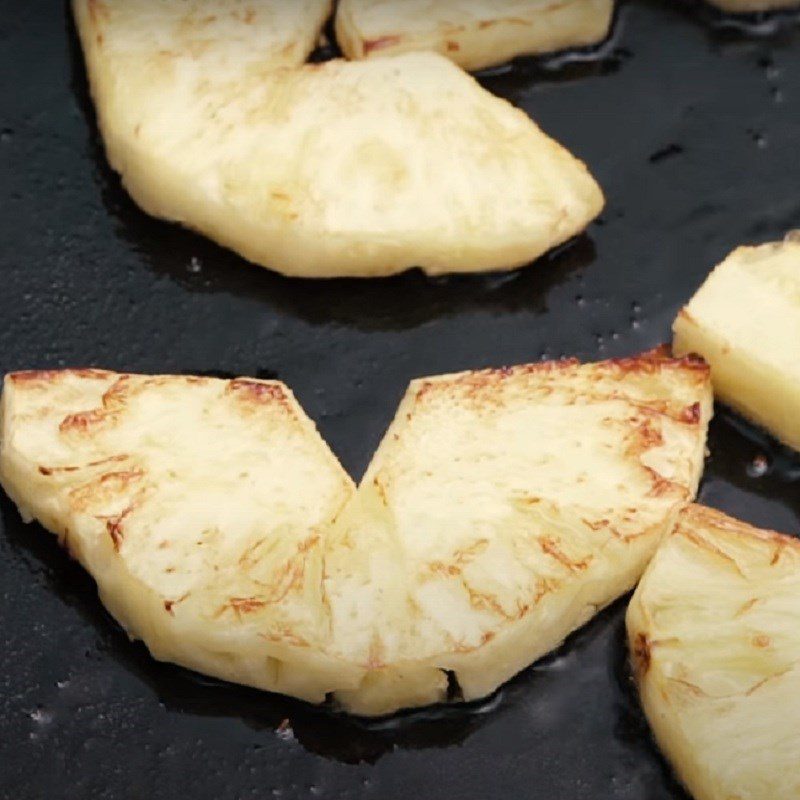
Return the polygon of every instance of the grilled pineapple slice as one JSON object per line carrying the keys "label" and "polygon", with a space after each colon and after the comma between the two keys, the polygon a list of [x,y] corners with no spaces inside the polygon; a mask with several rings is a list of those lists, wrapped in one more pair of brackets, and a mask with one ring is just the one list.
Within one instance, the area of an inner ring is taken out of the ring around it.
{"label": "grilled pineapple slice", "polygon": [[[315,277],[388,275],[417,265],[432,273],[504,269],[523,265],[584,229],[603,207],[603,194],[582,163],[548,137],[521,111],[483,90],[474,80],[437,54],[411,54],[368,64],[339,61],[291,68],[308,49],[327,4],[268,2],[247,5],[261,9],[251,24],[253,40],[263,21],[265,42],[276,41],[267,10],[283,19],[291,59],[267,46],[264,60],[253,60],[253,41],[243,42],[238,26],[212,14],[202,20],[203,38],[189,38],[173,26],[162,30],[163,7],[175,9],[176,3],[138,0],[131,11],[126,0],[76,0],[75,10],[99,122],[109,160],[138,204],[152,215],[178,221],[205,234],[252,261],[288,275]],[[287,23],[301,19],[306,36]]]}
{"label": "grilled pineapple slice", "polygon": [[433,50],[441,53],[466,69],[475,70],[503,63],[517,56],[538,54],[594,44],[608,36],[614,9],[614,0],[472,0],[339,0],[336,19],[336,35],[347,58],[360,59],[416,50]]}
{"label": "grilled pineapple slice", "polygon": [[452,672],[465,700],[481,698],[558,644],[605,606],[632,588],[678,511],[694,496],[702,466],[711,395],[707,366],[700,362],[667,360],[650,355],[628,360],[587,365],[563,362],[446,376],[413,382],[365,476],[356,499],[340,519],[326,567],[337,642],[343,657],[370,664],[370,674],[356,692],[340,692],[340,700],[357,713],[378,714],[446,698],[445,672]]}
{"label": "grilled pineapple slice", "polygon": [[355,492],[352,483],[285,386],[275,382],[182,377],[146,377],[95,371],[16,373],[6,378],[2,400],[0,479],[25,516],[39,519],[95,578],[103,603],[132,636],[142,639],[156,658],[174,662],[213,676],[321,702],[328,688],[359,684],[360,668],[326,655],[331,633],[329,613],[322,584],[326,530]]}
{"label": "grilled pineapple slice", "polygon": [[800,450],[800,241],[791,235],[784,242],[754,247],[740,247],[713,272],[687,306],[680,313],[674,325],[675,349],[678,354],[700,353],[711,366],[714,389],[720,399],[773,434],[791,447]]}
{"label": "grilled pineapple slice", "polygon": [[[104,74],[90,75],[102,84],[117,83],[120,91],[137,86],[147,77],[156,77],[158,70],[164,70],[173,81],[182,83],[186,91],[202,91],[201,82],[236,83],[247,73],[262,75],[277,68],[302,66],[315,46],[321,31],[333,8],[333,0],[213,0],[213,4],[205,0],[72,0],[74,15],[86,54],[97,60],[93,64]],[[126,73],[145,73],[128,84]]]}
{"label": "grilled pineapple slice", "polygon": [[752,527],[710,509],[694,506],[684,512],[674,533],[658,551],[634,595],[627,614],[628,636],[642,703],[659,744],[696,800],[788,800],[800,797],[800,587],[800,541]]}
{"label": "grilled pineapple slice", "polygon": [[614,598],[631,588],[680,508],[693,497],[700,476],[711,397],[705,365],[650,356],[584,366],[565,362],[433,378],[413,383],[357,492],[284,385],[274,382],[178,377],[145,377],[94,371],[19,373],[7,377],[1,405],[0,480],[24,514],[51,529],[96,579],[103,602],[131,635],[142,639],[155,656],[225,679],[320,702],[330,693],[349,711],[372,716],[447,699],[448,672],[452,672],[466,700],[483,696],[550,649]]}
{"label": "grilled pineapple slice", "polygon": [[751,13],[784,9],[794,7],[798,5],[797,0],[709,0],[710,4],[728,13]]}

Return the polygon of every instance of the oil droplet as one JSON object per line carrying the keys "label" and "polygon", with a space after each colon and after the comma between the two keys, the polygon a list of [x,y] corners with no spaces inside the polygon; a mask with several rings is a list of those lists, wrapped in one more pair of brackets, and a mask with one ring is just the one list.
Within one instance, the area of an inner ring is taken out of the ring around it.
{"label": "oil droplet", "polygon": [[276,729],[276,734],[278,738],[284,741],[290,741],[294,739],[294,732],[288,719],[284,719]]}
{"label": "oil droplet", "polygon": [[0,142],[5,143],[9,143],[13,138],[14,133],[12,129],[8,128],[4,128],[0,133]]}
{"label": "oil droplet", "polygon": [[768,473],[770,465],[767,456],[762,454],[757,454],[747,467],[747,473],[750,478],[760,478],[764,476]]}
{"label": "oil droplet", "polygon": [[202,268],[202,263],[200,259],[196,256],[192,256],[188,265],[187,270],[193,274],[197,274],[201,272]]}
{"label": "oil droplet", "polygon": [[31,720],[38,725],[42,726],[50,724],[53,720],[53,713],[38,706],[35,710],[30,713]]}
{"label": "oil droplet", "polygon": [[765,134],[761,132],[752,129],[748,129],[748,133],[753,141],[759,149],[765,149],[767,146],[767,138]]}

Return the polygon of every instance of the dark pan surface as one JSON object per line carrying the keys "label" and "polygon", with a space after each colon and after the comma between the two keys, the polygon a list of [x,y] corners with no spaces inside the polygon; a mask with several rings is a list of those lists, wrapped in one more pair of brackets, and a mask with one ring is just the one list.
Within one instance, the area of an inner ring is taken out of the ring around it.
{"label": "dark pan surface", "polygon": [[[756,36],[710,27],[710,19],[676,3],[633,2],[621,11],[616,38],[598,61],[560,68],[527,61],[485,79],[486,86],[528,109],[546,129],[587,160],[609,195],[608,209],[588,234],[531,269],[503,276],[428,280],[415,273],[387,281],[313,284],[277,278],[178,228],[151,220],[133,206],[104,162],[87,97],[82,63],[65,7],[51,1],[0,3],[0,198],[0,370],[90,364],[125,370],[278,376],[290,384],[351,472],[361,473],[409,377],[569,354],[588,359],[634,353],[668,339],[670,320],[713,264],[740,242],[774,239],[800,223],[800,35],[790,23],[778,35]],[[4,798],[335,798],[676,800],[684,797],[656,752],[630,686],[623,650],[623,601],[573,637],[556,656],[534,665],[482,706],[431,711],[366,725],[288,700],[204,680],[150,659],[140,644],[131,644],[102,610],[91,582],[38,526],[25,526],[4,497],[0,527],[0,795]],[[703,500],[751,521],[795,533],[800,529],[800,462],[722,411],[713,424]],[[766,472],[753,459],[768,455]]]}

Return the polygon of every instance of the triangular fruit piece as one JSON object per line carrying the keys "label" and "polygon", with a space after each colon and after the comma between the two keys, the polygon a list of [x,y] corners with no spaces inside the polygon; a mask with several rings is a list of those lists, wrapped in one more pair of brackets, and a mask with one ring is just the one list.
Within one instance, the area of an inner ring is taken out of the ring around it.
{"label": "triangular fruit piece", "polygon": [[168,376],[153,377],[73,370],[11,374],[6,380],[2,400],[0,479],[25,516],[35,518],[55,534],[96,580],[103,603],[132,636],[142,639],[156,658],[178,663],[206,674],[321,702],[329,688],[359,681],[360,671],[325,655],[332,629],[322,581],[326,530],[355,491],[350,480],[284,384],[273,382]]}
{"label": "triangular fruit piece", "polygon": [[627,617],[630,648],[643,707],[660,747],[696,800],[785,800],[800,797],[800,592],[800,540],[752,527],[708,508],[692,506],[682,514],[676,529],[657,553],[633,597]]}

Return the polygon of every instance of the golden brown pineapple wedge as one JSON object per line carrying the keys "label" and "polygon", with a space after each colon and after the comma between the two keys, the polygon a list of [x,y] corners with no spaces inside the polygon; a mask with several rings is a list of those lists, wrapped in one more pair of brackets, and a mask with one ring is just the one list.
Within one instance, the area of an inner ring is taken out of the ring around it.
{"label": "golden brown pineapple wedge", "polygon": [[[266,1],[246,4],[259,10],[247,39],[228,16],[210,15],[192,26],[163,26],[162,17],[177,4],[168,0],[75,0],[75,10],[99,122],[109,160],[138,204],[153,215],[182,223],[205,234],[252,261],[288,275],[318,277],[387,275],[417,266],[433,273],[504,269],[523,265],[583,230],[602,208],[603,194],[582,163],[548,137],[521,111],[485,91],[471,78],[438,54],[412,54],[369,64],[338,61],[298,67],[317,32],[328,3]],[[288,56],[279,47],[278,29],[284,34]],[[272,45],[253,49],[259,37]]]}
{"label": "golden brown pineapple wedge", "polygon": [[95,578],[103,603],[133,637],[142,639],[156,658],[171,661],[213,676],[322,702],[329,687],[359,683],[359,668],[326,655],[330,637],[330,616],[321,584],[326,530],[355,491],[352,483],[285,386],[276,382],[163,376],[149,377],[94,371],[14,373],[6,378],[1,405],[0,480],[25,517],[38,519]]}
{"label": "golden brown pineapple wedge", "polygon": [[503,63],[517,56],[539,54],[590,45],[602,41],[608,34],[614,10],[614,0],[339,0],[336,19],[336,35],[345,55],[353,60],[420,50],[432,50],[445,55],[465,69],[475,70]]}
{"label": "golden brown pineapple wedge", "polygon": [[797,0],[708,0],[709,3],[726,12],[731,13],[749,13],[778,10],[794,7],[798,5]]}
{"label": "golden brown pineapple wedge", "polygon": [[680,508],[694,496],[702,468],[706,428],[712,408],[707,366],[691,360],[667,360],[648,355],[628,360],[585,365],[568,362],[542,364],[425,379],[413,382],[361,483],[357,499],[343,515],[334,533],[341,546],[332,548],[326,566],[341,656],[368,662],[373,668],[356,693],[341,692],[340,698],[351,709],[368,715],[445,699],[445,671],[452,672],[466,700],[483,697],[555,646],[610,602],[632,588]]}
{"label": "golden brown pineapple wedge", "polygon": [[222,678],[319,702],[331,692],[347,710],[372,716],[444,700],[451,670],[467,700],[482,697],[558,643],[601,608],[632,587],[680,508],[693,497],[700,474],[711,401],[707,369],[698,362],[649,356],[590,365],[558,363],[440,377],[414,382],[357,492],[284,385],[274,382],[120,375],[94,371],[19,373],[5,379],[0,434],[0,480],[25,515],[52,530],[96,579],[103,602],[131,635],[143,639],[155,656]]}
{"label": "golden brown pineapple wedge", "polygon": [[701,288],[679,315],[674,325],[676,354],[699,353],[711,366],[715,392],[719,398],[793,448],[800,450],[800,241],[790,236],[785,242],[738,249],[714,270]]}
{"label": "golden brown pineapple wedge", "polygon": [[754,528],[710,509],[694,505],[681,515],[677,529],[660,548],[639,585],[628,610],[627,623],[632,658],[644,710],[662,750],[696,800],[789,800],[800,797],[800,574],[800,540]]}

